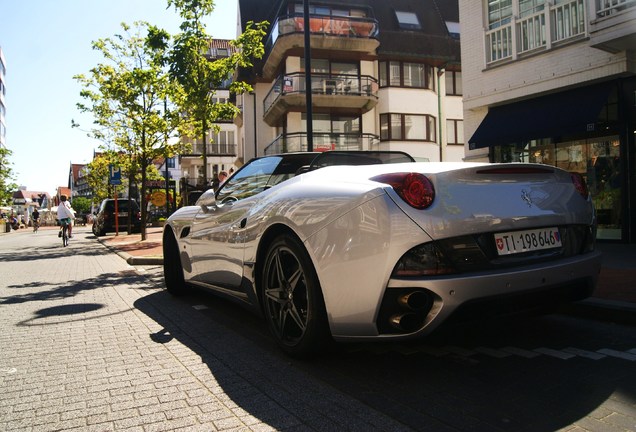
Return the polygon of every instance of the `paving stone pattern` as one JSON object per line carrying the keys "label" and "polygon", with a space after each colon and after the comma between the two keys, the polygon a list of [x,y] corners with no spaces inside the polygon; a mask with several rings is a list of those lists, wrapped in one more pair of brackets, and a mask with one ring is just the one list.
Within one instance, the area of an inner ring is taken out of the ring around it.
{"label": "paving stone pattern", "polygon": [[207,321],[203,323],[191,306],[170,297],[157,283],[140,275],[122,259],[94,240],[87,229],[77,228],[70,245],[63,249],[54,230],[18,233],[0,238],[0,431],[110,431],[325,430],[409,430],[401,424],[303,373],[291,361],[272,356],[228,329]]}

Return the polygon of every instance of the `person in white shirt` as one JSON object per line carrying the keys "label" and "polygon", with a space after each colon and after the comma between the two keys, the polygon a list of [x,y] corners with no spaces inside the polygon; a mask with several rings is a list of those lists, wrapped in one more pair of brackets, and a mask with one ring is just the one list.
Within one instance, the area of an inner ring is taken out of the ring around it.
{"label": "person in white shirt", "polygon": [[76,217],[70,204],[67,200],[67,196],[63,194],[60,197],[61,202],[58,206],[57,214],[57,218],[60,222],[60,226],[67,225],[68,227],[69,238],[72,238],[72,220]]}

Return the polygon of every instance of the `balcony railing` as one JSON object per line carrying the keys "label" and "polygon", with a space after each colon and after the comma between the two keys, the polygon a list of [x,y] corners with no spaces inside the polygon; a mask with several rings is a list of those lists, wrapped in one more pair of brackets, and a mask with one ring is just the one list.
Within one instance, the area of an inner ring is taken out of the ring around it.
{"label": "balcony railing", "polygon": [[[378,22],[374,18],[366,17],[340,16],[331,16],[312,14],[309,20],[309,28],[312,49],[321,50],[352,52],[368,54],[374,54],[379,45],[378,34]],[[304,46],[304,19],[302,14],[292,14],[278,17],[273,24],[271,31],[265,44],[265,63],[263,67],[263,78],[273,80],[287,52]]]}
{"label": "balcony railing", "polygon": [[[343,74],[336,75],[326,74],[311,74],[311,84],[312,94],[337,95],[364,96],[372,96],[377,97],[379,88],[377,80],[374,77]],[[265,98],[263,104],[265,114],[281,96],[292,94],[306,94],[306,75],[303,73],[294,73],[283,76],[279,76],[274,83],[271,89]]]}
{"label": "balcony railing", "polygon": [[[340,17],[325,16],[319,15],[310,15],[310,34],[319,34],[343,37],[366,38],[373,38],[377,36],[378,32],[378,25],[377,20],[371,18],[349,17],[344,16]],[[304,33],[304,18],[302,14],[293,14],[278,17],[272,26],[272,30],[268,38],[266,45],[266,51],[269,51],[276,41],[279,36],[295,33]]]}
{"label": "balcony railing", "polygon": [[603,17],[614,14],[621,11],[632,7],[636,7],[636,0],[596,0],[596,13],[598,18]]}
{"label": "balcony railing", "polygon": [[585,0],[573,0],[566,3],[551,6],[534,14],[520,18],[511,17],[511,22],[486,32],[485,37],[487,50],[486,55],[488,65],[503,60],[516,59],[519,55],[541,49],[550,49],[552,45],[585,35],[586,31],[586,15]]}
{"label": "balcony railing", "polygon": [[[346,150],[350,151],[369,150],[379,142],[379,137],[372,134],[366,134],[360,133],[356,134],[334,133],[313,133],[313,151]],[[265,149],[265,155],[308,151],[307,140],[307,133],[292,133],[280,135],[269,145]]]}
{"label": "balcony railing", "polygon": [[[206,145],[206,151],[207,156],[237,156],[237,144],[224,144],[212,143]],[[191,152],[180,155],[183,157],[200,157],[203,153],[203,144],[198,143],[196,144],[192,144],[192,148]]]}

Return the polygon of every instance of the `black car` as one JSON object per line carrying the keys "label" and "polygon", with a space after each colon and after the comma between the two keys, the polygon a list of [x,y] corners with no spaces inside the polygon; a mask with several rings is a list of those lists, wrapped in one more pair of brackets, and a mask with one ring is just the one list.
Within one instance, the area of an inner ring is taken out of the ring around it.
{"label": "black car", "polygon": [[[102,202],[98,211],[95,216],[92,228],[93,233],[97,236],[102,236],[109,232],[116,232],[115,219],[115,199],[105,199]],[[121,198],[117,200],[118,222],[118,231],[127,231],[128,225],[128,218],[130,212],[132,216],[132,233],[141,232],[141,215],[139,206],[134,199],[129,199]]]}

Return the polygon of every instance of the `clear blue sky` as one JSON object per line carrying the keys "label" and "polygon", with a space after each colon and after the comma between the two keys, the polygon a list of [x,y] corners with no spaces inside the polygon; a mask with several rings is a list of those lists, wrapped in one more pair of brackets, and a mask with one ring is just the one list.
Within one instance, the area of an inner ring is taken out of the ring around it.
{"label": "clear blue sky", "polygon": [[[83,100],[79,96],[81,88],[72,76],[86,72],[104,59],[91,48],[91,42],[121,33],[121,24],[143,20],[163,28],[173,34],[177,33],[181,20],[173,8],[168,9],[166,0],[0,0],[0,43],[7,63],[6,96],[7,147],[13,152],[10,160],[18,185],[25,186],[31,191],[41,191],[54,194],[58,186],[67,186],[70,163],[88,163],[100,143],[87,137],[85,132],[70,127],[72,118],[88,129],[93,119],[78,112],[75,104]],[[215,10],[206,22],[206,30],[212,37],[220,39],[236,39],[237,0],[216,0]]]}

